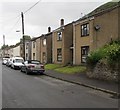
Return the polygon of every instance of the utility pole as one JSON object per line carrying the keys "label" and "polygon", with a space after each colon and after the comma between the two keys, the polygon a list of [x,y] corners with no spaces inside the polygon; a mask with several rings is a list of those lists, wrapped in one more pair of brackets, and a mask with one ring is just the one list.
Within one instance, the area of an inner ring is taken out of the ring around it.
{"label": "utility pole", "polygon": [[22,22],[22,31],[23,43],[23,57],[25,61],[25,42],[24,29],[24,17],[23,12],[21,12]]}

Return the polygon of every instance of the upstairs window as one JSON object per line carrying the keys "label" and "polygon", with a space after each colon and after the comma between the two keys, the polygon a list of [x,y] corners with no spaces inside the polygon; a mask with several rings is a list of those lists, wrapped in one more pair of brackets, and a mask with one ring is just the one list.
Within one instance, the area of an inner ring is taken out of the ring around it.
{"label": "upstairs window", "polygon": [[46,46],[46,39],[43,39],[43,46]]}
{"label": "upstairs window", "polygon": [[29,43],[26,43],[26,49],[28,49],[29,45]]}
{"label": "upstairs window", "polygon": [[35,48],[35,42],[33,40],[33,48]]}
{"label": "upstairs window", "polygon": [[87,23],[82,25],[81,26],[81,35],[82,37],[90,35],[89,34],[89,23]]}
{"label": "upstairs window", "polygon": [[58,32],[57,35],[57,41],[62,41],[62,32]]}

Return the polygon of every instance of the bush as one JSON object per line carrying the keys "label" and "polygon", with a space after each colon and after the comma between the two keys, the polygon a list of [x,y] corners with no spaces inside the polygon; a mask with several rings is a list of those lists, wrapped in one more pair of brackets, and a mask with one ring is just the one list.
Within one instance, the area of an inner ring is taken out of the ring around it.
{"label": "bush", "polygon": [[103,58],[105,58],[107,53],[106,54],[106,49],[101,48],[95,51],[90,53],[87,58],[87,64],[95,66],[93,65],[96,65],[97,61],[98,62]]}
{"label": "bush", "polygon": [[87,64],[90,66],[95,66],[97,63],[98,62],[102,59],[106,58],[109,64],[116,64],[114,63],[119,62],[120,64],[120,41],[114,41],[110,43],[99,49],[95,51],[90,53],[87,58]]}
{"label": "bush", "polygon": [[108,62],[109,61],[111,63],[119,62],[120,60],[120,44],[116,43],[111,44],[108,48],[107,55]]}

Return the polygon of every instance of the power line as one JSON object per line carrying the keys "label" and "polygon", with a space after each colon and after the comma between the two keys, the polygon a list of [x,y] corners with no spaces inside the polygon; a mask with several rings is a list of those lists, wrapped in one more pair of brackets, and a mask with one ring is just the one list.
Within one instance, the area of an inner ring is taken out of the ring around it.
{"label": "power line", "polygon": [[37,2],[24,12],[23,11],[24,14],[28,12],[29,11],[38,4],[41,0],[40,0]]}
{"label": "power line", "polygon": [[10,18],[6,20],[4,20],[4,22],[13,21],[13,20],[18,18],[19,16],[20,18],[20,14],[15,17],[11,18]]}
{"label": "power line", "polygon": [[10,33],[10,31],[12,31],[14,28],[18,23],[20,19],[20,16],[19,18],[12,27],[8,33],[6,34]]}
{"label": "power line", "polygon": [[[20,15],[17,16],[13,18],[16,19],[19,17],[19,19],[17,21],[10,30],[8,33],[7,31],[7,34],[11,32],[10,31],[12,31],[19,21],[21,17]],[[43,0],[40,0],[37,2],[25,11],[23,12],[24,14],[28,12],[29,11],[34,7],[41,1]],[[12,18],[11,20],[13,20]],[[7,19],[7,21],[8,21],[8,20]]]}

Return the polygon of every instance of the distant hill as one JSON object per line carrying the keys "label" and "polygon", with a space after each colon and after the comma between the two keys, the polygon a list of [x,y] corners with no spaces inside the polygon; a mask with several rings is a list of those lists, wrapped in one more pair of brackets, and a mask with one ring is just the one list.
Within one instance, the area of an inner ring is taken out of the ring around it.
{"label": "distant hill", "polygon": [[110,2],[108,2],[100,6],[88,14],[87,16],[91,16],[97,13],[110,9],[114,7],[118,6],[118,4],[120,1],[120,0],[113,0]]}

